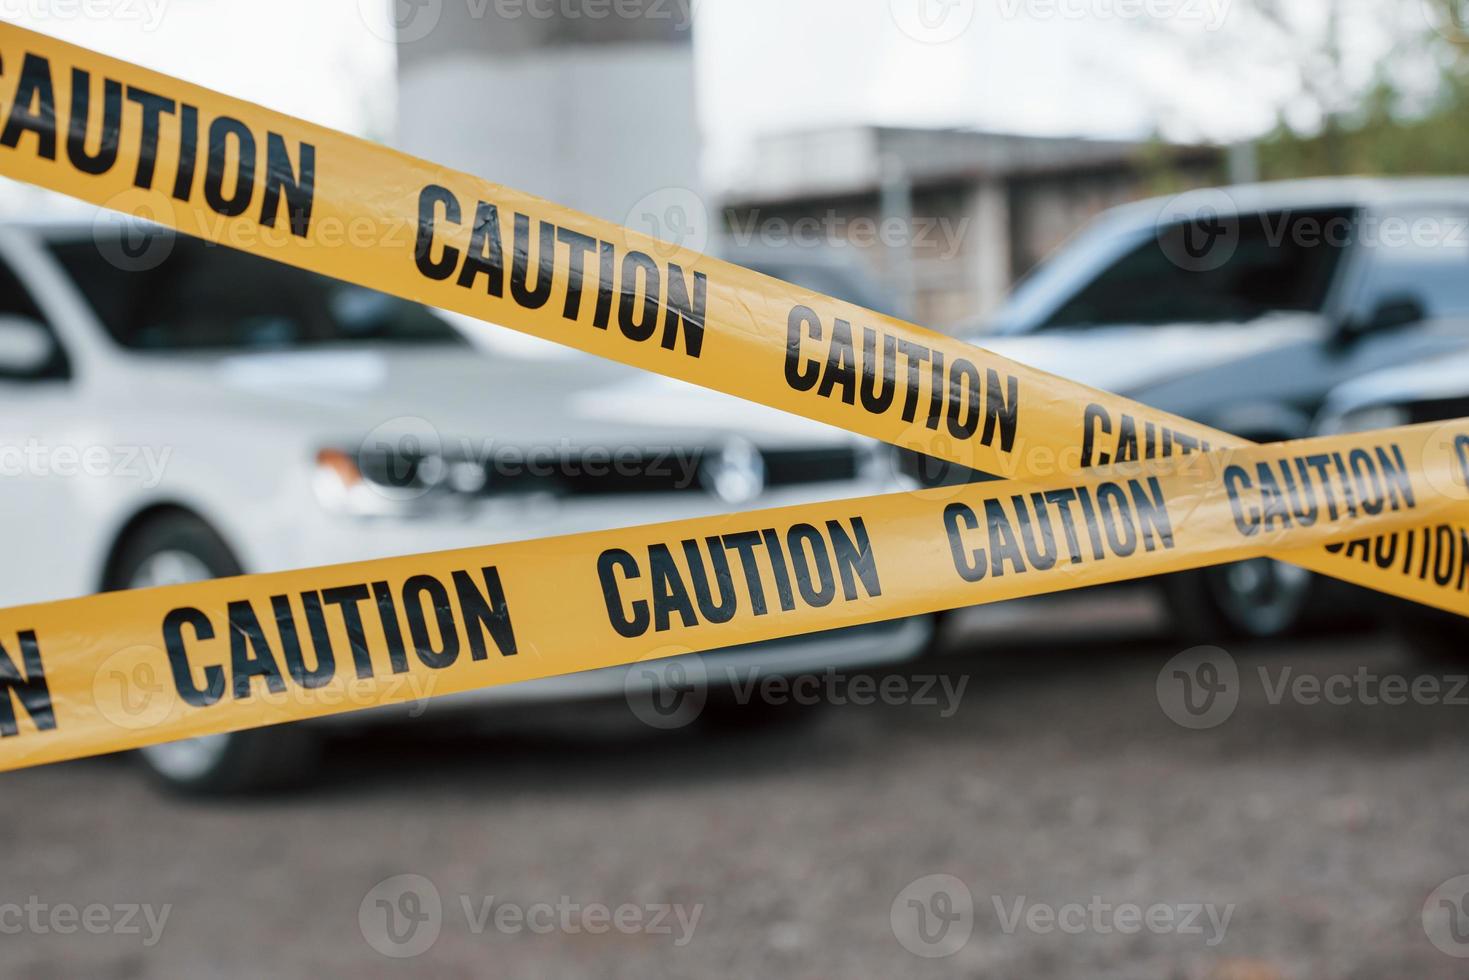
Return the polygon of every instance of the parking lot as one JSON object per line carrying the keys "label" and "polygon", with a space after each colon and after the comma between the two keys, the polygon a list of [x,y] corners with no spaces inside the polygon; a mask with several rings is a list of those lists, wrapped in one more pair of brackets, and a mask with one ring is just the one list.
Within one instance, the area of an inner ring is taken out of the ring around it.
{"label": "parking lot", "polygon": [[[1233,647],[1240,678],[1238,707],[1218,725],[1193,731],[1174,723],[1160,705],[1159,670],[1181,649],[1109,601],[1079,611],[1057,600],[1031,620],[999,609],[962,631],[937,669],[968,682],[955,712],[929,702],[826,705],[762,732],[648,729],[617,704],[598,711],[561,709],[473,735],[454,729],[395,730],[332,745],[326,781],[294,798],[188,804],[156,795],[118,758],[16,773],[0,801],[0,818],[12,830],[0,882],[0,963],[6,976],[287,975],[592,976],[1049,976],[1200,978],[1460,977],[1464,963],[1431,944],[1419,914],[1431,891],[1468,868],[1465,711],[1447,683],[1436,703],[1382,704],[1361,681],[1322,688],[1355,693],[1313,703],[1299,677],[1415,677],[1423,670],[1386,635]],[[389,940],[370,923],[385,910],[404,917]],[[931,875],[951,876],[942,902],[924,890]],[[904,920],[914,895],[934,922]]]}

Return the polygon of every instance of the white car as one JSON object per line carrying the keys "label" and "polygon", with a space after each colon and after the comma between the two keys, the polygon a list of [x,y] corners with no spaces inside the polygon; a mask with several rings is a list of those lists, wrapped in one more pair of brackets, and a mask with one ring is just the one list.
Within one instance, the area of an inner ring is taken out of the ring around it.
{"label": "white car", "polygon": [[[0,564],[0,600],[12,605],[84,594],[429,551],[888,491],[910,485],[890,450],[839,430],[637,371],[194,239],[98,217],[78,223],[0,224],[0,524],[7,560]],[[312,758],[317,725],[362,717],[349,716],[141,750],[142,763],[172,788],[205,791],[254,789],[301,776]],[[915,656],[931,639],[932,623],[921,618],[704,655],[698,666],[712,687],[753,670],[788,673],[893,663]],[[628,667],[496,688],[446,699],[468,709],[508,701],[621,697],[630,687]]]}

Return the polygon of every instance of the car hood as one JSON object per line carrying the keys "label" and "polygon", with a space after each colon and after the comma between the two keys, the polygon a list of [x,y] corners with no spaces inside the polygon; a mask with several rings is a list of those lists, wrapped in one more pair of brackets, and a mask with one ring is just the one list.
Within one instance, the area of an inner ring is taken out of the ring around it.
{"label": "car hood", "polygon": [[1445,357],[1438,356],[1372,372],[1338,386],[1329,396],[1323,415],[1336,415],[1370,406],[1399,404],[1469,396],[1469,352]]}
{"label": "car hood", "polygon": [[502,357],[460,347],[362,348],[138,359],[135,369],[141,376],[128,379],[133,408],[142,408],[139,399],[163,411],[176,412],[181,403],[234,419],[270,417],[288,421],[293,430],[349,438],[402,419],[424,419],[443,436],[455,435],[522,444],[701,446],[737,435],[771,446],[832,445],[857,438],[833,427],[587,355],[544,360]]}
{"label": "car hood", "polygon": [[1316,316],[1282,315],[1243,323],[1092,327],[1083,329],[1058,329],[1028,335],[981,337],[974,339],[976,345],[1041,370],[1112,393],[1132,395],[1151,386],[1319,337],[1322,322]]}

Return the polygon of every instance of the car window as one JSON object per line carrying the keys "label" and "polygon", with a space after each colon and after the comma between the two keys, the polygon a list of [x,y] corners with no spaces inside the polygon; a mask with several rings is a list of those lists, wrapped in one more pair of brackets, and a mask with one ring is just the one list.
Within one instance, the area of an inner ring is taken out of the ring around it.
{"label": "car window", "polygon": [[1275,212],[1168,225],[1151,235],[1085,285],[1045,320],[1040,329],[1085,326],[1237,322],[1276,312],[1321,312],[1326,302],[1332,281],[1355,220],[1350,209],[1325,209]]}
{"label": "car window", "polygon": [[1469,212],[1451,209],[1421,209],[1380,218],[1364,228],[1363,241],[1367,266],[1355,306],[1361,316],[1369,316],[1382,302],[1414,297],[1431,317],[1469,315]]}
{"label": "car window", "polygon": [[736,254],[730,257],[734,263],[745,266],[755,271],[809,290],[885,314],[895,315],[894,304],[877,288],[860,278],[854,270],[811,263],[786,263],[760,259],[748,260]]}
{"label": "car window", "polygon": [[466,344],[460,334],[422,305],[184,236],[170,240],[162,256],[145,254],[135,261],[104,253],[94,240],[53,241],[51,250],[82,292],[109,333],[122,347],[146,351],[212,350],[276,350],[348,342]]}
{"label": "car window", "polygon": [[70,376],[69,364],[63,347],[29,291],[7,262],[0,260],[0,316],[16,317],[29,320],[41,326],[51,335],[53,350],[52,358],[39,369],[19,374],[0,367],[0,381],[26,381],[62,379]]}

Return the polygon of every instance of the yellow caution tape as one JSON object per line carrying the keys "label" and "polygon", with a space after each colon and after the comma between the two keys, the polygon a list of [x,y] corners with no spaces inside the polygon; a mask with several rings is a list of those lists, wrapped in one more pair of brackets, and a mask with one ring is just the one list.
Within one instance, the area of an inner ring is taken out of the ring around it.
{"label": "yellow caution tape", "polygon": [[[1002,477],[1046,478],[1113,461],[1154,458],[1244,444],[1230,435],[1021,365],[954,339],[814,293],[501,186],[13,26],[0,24],[0,172],[271,259],[503,325],[615,360],[745,398]],[[1289,558],[1313,569],[1441,607],[1455,600],[1415,575],[1320,553]]]}
{"label": "yellow caution tape", "polygon": [[[1465,614],[1464,572],[1465,430],[1450,425],[1260,449],[1210,428],[1012,362],[960,342],[442,167],[9,25],[0,25],[0,173],[278,261],[465,314],[1008,478],[1013,482],[872,499],[58,603],[0,613],[0,768],[394,702],[390,681],[429,671],[437,694],[1268,554],[1324,573]],[[105,694],[107,670],[156,678],[162,695],[137,712]],[[722,603],[702,599],[699,571],[747,592],[725,620]]]}
{"label": "yellow caution tape", "polygon": [[[1442,427],[1418,427],[1097,469],[1077,478],[1034,482],[1004,481],[833,502],[416,556],[90,597],[0,611],[0,768],[12,768],[479,688],[1257,557],[1285,543],[1315,545],[1442,520],[1458,503],[1432,488],[1465,477],[1463,455],[1434,444]],[[1455,435],[1469,446],[1469,421]]]}

